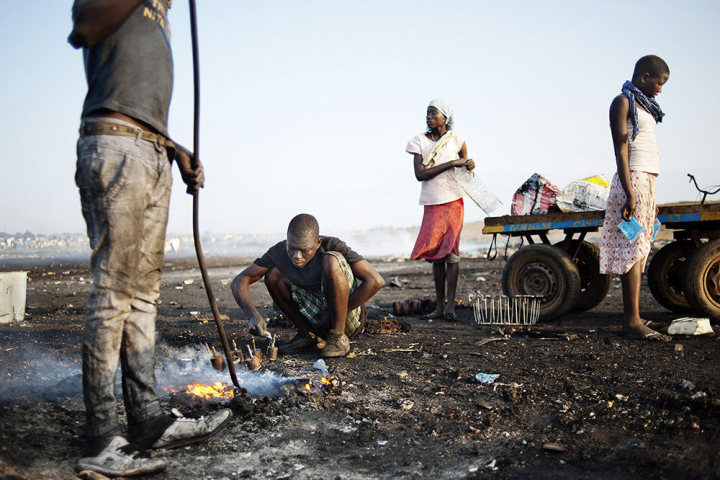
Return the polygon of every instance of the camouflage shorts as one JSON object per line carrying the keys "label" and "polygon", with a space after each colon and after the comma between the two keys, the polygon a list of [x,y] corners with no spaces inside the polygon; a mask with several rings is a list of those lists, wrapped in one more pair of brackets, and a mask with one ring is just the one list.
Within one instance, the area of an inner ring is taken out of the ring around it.
{"label": "camouflage shorts", "polygon": [[[319,331],[319,324],[322,319],[323,314],[328,308],[327,300],[324,294],[322,284],[320,290],[314,290],[302,288],[293,284],[291,287],[293,301],[299,306],[299,310],[306,318],[315,331]],[[342,270],[346,277],[350,288],[350,293],[354,292],[358,285],[351,268],[342,254],[333,250],[323,253],[327,255],[333,255],[338,261]],[[355,334],[362,322],[362,306],[356,309],[348,312],[346,317],[345,330],[346,335],[351,336]]]}

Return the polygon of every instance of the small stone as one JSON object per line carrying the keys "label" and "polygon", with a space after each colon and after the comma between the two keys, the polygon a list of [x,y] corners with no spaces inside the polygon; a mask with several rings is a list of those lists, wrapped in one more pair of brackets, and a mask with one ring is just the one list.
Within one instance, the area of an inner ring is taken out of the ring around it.
{"label": "small stone", "polygon": [[548,443],[543,445],[543,448],[550,451],[562,452],[566,452],[566,447],[560,444],[556,443]]}

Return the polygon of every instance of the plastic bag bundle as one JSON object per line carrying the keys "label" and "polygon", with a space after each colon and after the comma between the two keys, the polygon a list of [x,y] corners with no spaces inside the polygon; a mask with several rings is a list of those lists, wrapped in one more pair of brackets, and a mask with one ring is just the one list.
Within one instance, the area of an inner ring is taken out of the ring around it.
{"label": "plastic bag bundle", "polygon": [[555,197],[561,190],[541,174],[535,173],[514,193],[511,209],[511,215],[543,214],[548,213],[555,207]]}
{"label": "plastic bag bundle", "polygon": [[605,210],[610,187],[610,183],[604,175],[600,174],[592,177],[574,181],[564,188],[556,197],[556,205],[564,212],[600,211]]}
{"label": "plastic bag bundle", "polygon": [[635,243],[635,242],[642,233],[646,231],[646,228],[642,226],[639,222],[636,217],[632,216],[630,221],[624,221],[619,224],[619,229],[626,237],[631,243]]}

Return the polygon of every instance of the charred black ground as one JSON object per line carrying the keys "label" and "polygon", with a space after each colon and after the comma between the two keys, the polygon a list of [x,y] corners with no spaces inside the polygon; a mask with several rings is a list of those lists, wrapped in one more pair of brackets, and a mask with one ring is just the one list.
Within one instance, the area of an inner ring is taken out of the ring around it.
{"label": "charred black ground", "polygon": [[[327,359],[328,372],[343,381],[341,396],[318,394],[249,398],[237,410],[230,427],[205,444],[155,454],[170,460],[171,468],[153,479],[201,478],[364,479],[377,478],[693,478],[720,478],[720,379],[717,374],[720,342],[714,337],[676,339],[671,343],[649,343],[619,338],[620,290],[615,278],[609,297],[594,311],[570,314],[553,323],[513,330],[475,326],[471,308],[459,309],[460,323],[423,320],[419,315],[401,318],[400,334],[363,334],[354,339],[355,358]],[[4,262],[1,270],[29,270],[28,316],[24,322],[0,326],[0,477],[68,479],[74,475],[73,465],[80,454],[84,409],[77,382],[84,307],[90,286],[87,263],[17,260]],[[166,264],[158,323],[159,365],[163,365],[162,352],[210,344],[220,348],[213,322],[202,323],[193,312],[211,313],[194,260],[173,260]],[[431,267],[423,262],[372,261],[385,278],[402,287],[384,287],[375,299],[380,304],[433,296]],[[207,260],[220,311],[229,315],[224,328],[241,345],[250,341],[242,311],[234,304],[227,282],[248,260],[211,258]],[[484,294],[499,294],[502,260],[463,259],[458,298],[480,288]],[[270,367],[278,374],[320,375],[312,366],[318,354],[282,357]],[[658,305],[643,286],[642,309],[648,319],[669,322],[675,316]],[[263,313],[271,317],[270,299],[263,286],[254,285],[253,296]],[[292,337],[293,330],[271,321],[270,327],[282,341]],[[500,374],[494,384],[479,384],[474,377],[480,372]],[[381,319],[391,313],[392,307],[369,308],[370,319]],[[180,407],[186,415],[201,414],[203,410]],[[484,339],[502,337],[498,340],[480,345]],[[55,396],[44,395],[50,385]]]}

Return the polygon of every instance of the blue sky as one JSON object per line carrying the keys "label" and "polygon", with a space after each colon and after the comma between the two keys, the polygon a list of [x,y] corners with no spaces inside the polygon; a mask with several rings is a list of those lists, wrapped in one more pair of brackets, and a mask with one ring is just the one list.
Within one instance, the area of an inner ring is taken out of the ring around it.
{"label": "blue sky", "polygon": [[[533,172],[542,172],[561,188],[574,180],[600,173],[610,178],[615,171],[607,109],[639,57],[653,52],[668,61],[672,75],[658,99],[667,116],[656,130],[663,164],[656,186],[659,203],[698,198],[686,175],[693,172],[703,185],[720,184],[720,170],[713,138],[720,129],[718,81],[720,58],[715,51],[720,43],[720,2],[710,1],[444,1],[263,1],[215,0],[198,2],[202,89],[201,158],[206,167],[207,185],[201,194],[201,230],[214,233],[268,233],[285,231],[288,220],[301,211],[317,215],[324,233],[419,225],[423,210],[418,204],[420,184],[414,179],[411,156],[403,151],[409,138],[424,130],[424,112],[430,99],[441,97],[454,104],[457,133],[464,137],[483,181],[506,203],[495,214],[509,213],[512,194]],[[4,2],[0,24],[0,53],[4,67],[0,82],[0,125],[3,143],[0,231],[84,232],[84,226],[74,179],[76,138],[85,86],[81,54],[65,42],[71,27],[69,1]],[[170,132],[175,139],[189,146],[192,142],[192,75],[187,1],[175,0],[171,13],[176,81],[170,115]],[[176,171],[168,232],[191,233],[191,202]],[[468,200],[465,222],[480,220],[486,215]]]}

